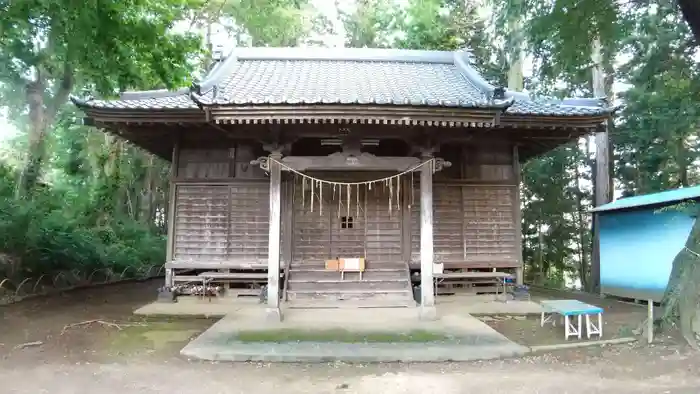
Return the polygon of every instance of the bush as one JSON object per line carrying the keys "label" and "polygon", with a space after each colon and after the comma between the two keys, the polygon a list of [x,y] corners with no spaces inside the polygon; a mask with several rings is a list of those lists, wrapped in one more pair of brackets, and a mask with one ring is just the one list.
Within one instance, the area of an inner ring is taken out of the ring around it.
{"label": "bush", "polygon": [[90,272],[96,269],[109,268],[119,273],[129,266],[161,264],[165,261],[165,237],[155,233],[153,228],[126,217],[114,218],[98,226],[90,221],[98,207],[87,204],[65,204],[70,199],[58,191],[46,188],[31,201],[15,200],[13,196],[14,189],[12,172],[0,166],[0,252],[11,257],[14,264],[0,265],[0,277],[11,277],[15,278],[34,277],[55,272],[76,269],[82,272]]}

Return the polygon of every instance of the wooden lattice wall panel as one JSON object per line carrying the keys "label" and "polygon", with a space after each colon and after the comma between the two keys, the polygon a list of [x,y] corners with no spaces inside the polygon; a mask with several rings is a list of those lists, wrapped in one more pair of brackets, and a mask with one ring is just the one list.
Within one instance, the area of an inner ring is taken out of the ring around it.
{"label": "wooden lattice wall panel", "polygon": [[[364,257],[366,252],[365,235],[367,221],[365,206],[366,202],[365,197],[365,191],[356,187],[351,187],[349,201],[346,189],[338,190],[336,194],[330,198],[329,208],[332,212],[330,216],[331,220],[330,225],[330,253],[329,257],[333,258]],[[333,195],[330,191],[329,195]]]}
{"label": "wooden lattice wall panel", "polygon": [[463,228],[464,223],[462,206],[463,202],[462,192],[463,187],[456,185],[443,185],[435,184],[434,188],[433,207],[434,211],[433,222],[434,262],[455,261],[462,260],[464,255]]}
{"label": "wooden lattice wall panel", "polygon": [[[294,193],[293,240],[292,245],[294,262],[315,261],[339,257],[365,257],[370,261],[403,261],[403,249],[402,210],[406,207],[401,194],[397,203],[395,193],[390,213],[389,202],[390,193],[386,185],[376,184],[371,191],[365,186],[351,186],[349,202],[346,187],[335,187],[335,193],[332,186],[324,185],[323,204],[319,204],[321,196],[317,185],[314,189],[314,209],[311,213],[310,202],[311,187],[308,180],[302,194],[301,180],[297,178]],[[374,172],[368,173],[356,173],[320,172],[312,175],[325,180],[342,181],[354,181],[379,178],[388,174]]]}
{"label": "wooden lattice wall panel", "polygon": [[230,188],[225,185],[187,185],[181,184],[176,186],[176,206],[174,232],[174,260],[180,260],[213,261],[226,260],[228,256],[229,217],[230,195]]}
{"label": "wooden lattice wall panel", "polygon": [[315,206],[312,213],[310,205],[310,188],[307,182],[302,191],[302,178],[296,178],[292,191],[293,205],[293,224],[292,251],[293,261],[299,262],[325,260],[330,256],[330,229],[333,211],[332,191],[328,186],[324,186],[323,197],[323,202],[319,205],[320,193],[317,189],[314,199]]}
{"label": "wooden lattice wall panel", "polygon": [[464,202],[465,261],[518,261],[516,252],[518,248],[514,216],[515,192],[515,186],[463,186]]}
{"label": "wooden lattice wall panel", "polygon": [[173,255],[176,261],[210,262],[215,261],[228,261],[246,263],[266,262],[267,258],[269,230],[269,182],[242,182],[233,184],[219,185],[196,185],[180,184],[176,185],[176,195]]}
{"label": "wooden lattice wall panel", "polygon": [[228,253],[229,259],[254,262],[266,262],[268,258],[269,220],[269,182],[246,182],[231,186],[231,196],[230,229]]}
{"label": "wooden lattice wall panel", "polygon": [[[433,202],[434,215],[433,220],[434,254],[436,262],[462,262],[512,264],[516,266],[519,262],[518,255],[519,247],[516,234],[515,211],[516,186],[507,185],[449,184],[434,183],[433,188],[434,193]],[[420,260],[420,210],[419,191],[416,192],[416,198],[411,210],[411,260],[417,264]]]}
{"label": "wooden lattice wall panel", "polygon": [[412,199],[409,203],[411,238],[411,262],[420,263],[420,199],[419,184],[414,182],[414,187]]}
{"label": "wooden lattice wall panel", "polygon": [[391,204],[391,211],[389,208],[390,193],[388,189],[383,187],[375,187],[374,189],[367,191],[366,208],[366,252],[368,261],[403,261],[402,244],[402,231],[403,199],[397,202],[396,197],[396,190],[394,192]]}

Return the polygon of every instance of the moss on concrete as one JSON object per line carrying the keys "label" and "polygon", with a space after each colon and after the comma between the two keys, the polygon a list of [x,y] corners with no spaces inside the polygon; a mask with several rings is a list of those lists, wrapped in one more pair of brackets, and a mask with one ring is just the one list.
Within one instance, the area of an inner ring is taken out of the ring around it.
{"label": "moss on concrete", "polygon": [[453,337],[441,333],[422,330],[414,330],[406,332],[390,332],[374,331],[370,332],[354,331],[343,329],[310,330],[294,329],[272,329],[270,330],[244,330],[237,332],[232,340],[247,343],[274,343],[297,342],[327,342],[350,343],[420,343],[454,341]]}
{"label": "moss on concrete", "polygon": [[148,350],[155,351],[165,350],[171,348],[178,348],[187,343],[192,338],[203,331],[210,326],[212,322],[202,319],[193,319],[189,320],[179,319],[168,321],[142,321],[130,326],[126,326],[111,337],[111,342],[109,345],[109,349],[114,352],[125,353]]}

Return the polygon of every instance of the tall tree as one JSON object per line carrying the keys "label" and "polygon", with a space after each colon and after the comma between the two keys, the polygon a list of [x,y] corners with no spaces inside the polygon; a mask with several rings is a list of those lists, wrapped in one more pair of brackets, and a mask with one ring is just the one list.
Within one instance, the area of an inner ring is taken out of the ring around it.
{"label": "tall tree", "polygon": [[618,159],[616,169],[616,176],[625,195],[643,194],[693,184],[697,179],[697,166],[696,161],[699,157],[697,135],[697,130],[700,114],[698,110],[700,103],[700,71],[695,60],[697,50],[694,45],[692,34],[676,11],[672,1],[660,1],[652,7],[638,9],[634,26],[634,36],[625,41],[625,48],[632,56],[621,68],[621,75],[633,86],[622,95],[626,103],[617,132],[613,137],[616,145]]}
{"label": "tall tree", "polygon": [[360,48],[364,47],[381,48],[390,47],[398,28],[397,23],[400,16],[400,10],[399,5],[392,1],[372,0],[358,0],[350,10],[342,8],[336,0],[336,7],[345,31],[345,44],[349,47],[355,47]]}
{"label": "tall tree", "polygon": [[492,15],[492,25],[494,32],[494,40],[503,42],[503,46],[504,58],[508,68],[508,88],[515,91],[522,91],[524,88],[524,62],[527,39],[525,32],[525,24],[528,19],[528,0],[509,0],[505,1],[495,0],[491,0],[490,3]]}
{"label": "tall tree", "polygon": [[23,98],[14,109],[13,115],[25,115],[28,144],[26,159],[17,187],[17,196],[28,196],[39,176],[46,153],[46,137],[58,114],[76,85],[91,87],[104,95],[112,95],[130,86],[171,87],[186,84],[189,76],[188,58],[198,46],[198,39],[191,35],[171,33],[171,28],[175,21],[180,20],[188,8],[187,0],[154,1],[150,0],[132,0],[128,4],[118,1],[97,1],[79,2],[64,0],[53,1],[30,0],[4,2],[0,3],[0,67],[0,83],[2,87],[2,99],[10,103],[8,96],[18,96]]}
{"label": "tall tree", "polygon": [[[698,160],[700,156],[700,144],[697,131],[700,124],[700,70],[696,60],[698,52],[693,34],[677,11],[677,4],[672,0],[661,0],[636,9],[633,33],[625,43],[625,49],[632,55],[621,69],[621,75],[633,86],[622,96],[626,103],[614,138],[619,159],[615,172],[624,195],[643,194],[696,184],[699,180]],[[673,267],[662,303],[664,307],[664,321],[678,326],[686,340],[697,349],[696,338],[693,332],[700,330],[692,325],[698,312],[700,273],[698,261],[700,246],[700,223],[696,204],[683,204],[669,209],[678,209],[696,219],[684,247],[673,261]]]}
{"label": "tall tree", "polygon": [[[532,17],[529,30],[529,38],[535,59],[539,66],[537,71],[541,80],[550,83],[565,83],[579,87],[576,91],[607,99],[610,103],[613,98],[612,88],[615,74],[613,64],[626,28],[625,19],[619,4],[612,0],[607,0],[592,2],[583,2],[576,0],[557,0],[552,3],[531,2],[530,6]],[[610,170],[611,148],[606,128],[596,134],[596,157],[591,171],[598,175],[593,179],[596,186],[596,205],[611,201],[613,188]],[[594,259],[591,269],[592,280],[588,281],[590,291],[598,291],[597,244],[594,240]],[[598,229],[594,222],[594,232]]]}

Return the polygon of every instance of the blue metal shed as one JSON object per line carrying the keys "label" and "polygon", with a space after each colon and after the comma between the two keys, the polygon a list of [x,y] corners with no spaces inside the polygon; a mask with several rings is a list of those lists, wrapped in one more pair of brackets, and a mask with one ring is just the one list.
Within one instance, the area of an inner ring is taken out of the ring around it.
{"label": "blue metal shed", "polygon": [[672,210],[665,211],[660,209],[684,201],[700,199],[700,186],[695,186],[621,199],[598,207],[590,211],[600,215],[600,275],[601,291],[606,294],[637,299],[651,299],[655,301],[661,301],[669,280],[673,259],[684,246],[695,220],[686,213]]}

